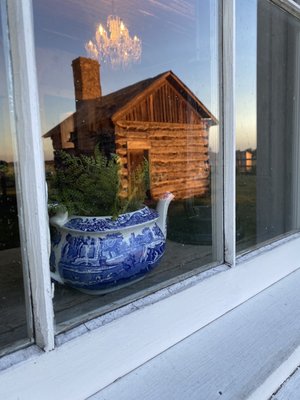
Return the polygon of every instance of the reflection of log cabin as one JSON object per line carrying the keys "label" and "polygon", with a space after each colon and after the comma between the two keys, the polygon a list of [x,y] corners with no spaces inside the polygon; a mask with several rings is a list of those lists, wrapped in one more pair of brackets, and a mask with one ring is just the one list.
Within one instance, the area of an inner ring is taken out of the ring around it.
{"label": "reflection of log cabin", "polygon": [[166,191],[172,191],[178,199],[206,193],[208,186],[208,131],[210,126],[216,124],[216,120],[206,108],[171,70],[155,77],[139,82],[102,97],[99,73],[99,63],[94,60],[80,57],[72,62],[75,87],[76,111],[44,136],[52,138],[54,150],[64,149],[71,152],[90,154],[98,142],[106,154],[113,152],[119,155],[121,163],[122,195],[126,197],[130,186],[130,177],[132,170],[146,158],[149,162],[151,196],[157,198]]}

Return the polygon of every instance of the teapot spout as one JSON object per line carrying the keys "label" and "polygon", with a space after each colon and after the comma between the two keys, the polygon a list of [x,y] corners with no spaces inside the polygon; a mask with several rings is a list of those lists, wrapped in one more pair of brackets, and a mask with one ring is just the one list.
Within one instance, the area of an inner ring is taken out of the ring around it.
{"label": "teapot spout", "polygon": [[174,199],[174,195],[170,192],[166,192],[163,196],[159,201],[157,205],[156,210],[159,216],[157,223],[159,227],[164,235],[165,239],[166,237],[167,223],[167,215],[168,209],[170,202]]}
{"label": "teapot spout", "polygon": [[51,224],[56,226],[61,227],[67,222],[68,218],[68,213],[67,211],[65,212],[59,212],[55,214],[55,215],[50,218],[50,222]]}

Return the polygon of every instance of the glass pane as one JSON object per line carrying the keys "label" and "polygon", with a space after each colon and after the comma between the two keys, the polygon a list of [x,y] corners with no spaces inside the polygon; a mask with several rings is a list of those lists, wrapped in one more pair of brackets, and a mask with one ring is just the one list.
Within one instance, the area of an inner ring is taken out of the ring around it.
{"label": "glass pane", "polygon": [[299,204],[299,161],[300,143],[299,139],[300,71],[300,21],[266,0],[237,2],[237,150],[236,154],[237,172],[237,250],[242,251],[259,245],[282,235],[299,229],[300,221]]}
{"label": "glass pane", "polygon": [[16,187],[16,180],[15,169],[16,165],[13,144],[13,135],[10,124],[9,115],[9,109],[6,71],[5,66],[4,46],[2,32],[2,26],[0,26],[0,122],[1,126],[0,133],[0,354],[10,345],[15,345],[23,343],[28,336],[28,332],[26,318],[26,311],[22,264],[20,246],[19,226],[18,217],[18,195]]}
{"label": "glass pane", "polygon": [[[53,277],[56,281],[54,303],[58,331],[82,320],[112,309],[209,267],[222,260],[222,242],[216,235],[223,235],[220,226],[222,220],[216,199],[221,200],[215,166],[221,169],[219,158],[218,85],[218,0],[153,2],[148,0],[68,2],[39,0],[34,2],[36,50],[50,209],[51,216],[63,205],[68,209],[69,217],[62,213],[52,219],[52,252],[50,261]],[[112,220],[102,218],[113,214]]]}

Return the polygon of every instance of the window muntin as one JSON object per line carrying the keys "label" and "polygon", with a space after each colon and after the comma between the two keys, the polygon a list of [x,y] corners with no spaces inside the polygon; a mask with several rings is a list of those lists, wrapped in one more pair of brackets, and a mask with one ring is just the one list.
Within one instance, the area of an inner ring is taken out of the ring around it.
{"label": "window muntin", "polygon": [[[173,191],[176,199],[170,204],[168,214],[168,237],[166,251],[159,265],[141,281],[102,296],[92,296],[58,284],[55,285],[54,307],[58,330],[64,329],[67,321],[78,321],[98,314],[126,303],[177,280],[203,270],[222,260],[222,241],[216,239],[221,226],[222,217],[217,204],[222,202],[222,192],[220,181],[216,179],[216,165],[221,172],[221,152],[219,135],[218,84],[218,2],[213,0],[200,3],[193,1],[181,4],[155,5],[147,0],[142,8],[135,6],[135,2],[115,2],[113,11],[106,3],[92,2],[89,8],[74,2],[54,6],[45,1],[33,1],[35,24],[36,51],[41,109],[42,131],[48,138],[44,139],[45,147],[46,170],[49,177],[53,172],[53,145],[57,149],[62,147],[70,152],[80,151],[91,154],[99,138],[105,153],[117,152],[121,159],[127,157],[121,168],[126,171],[123,190],[132,180],[127,171],[146,156],[149,163],[152,200],[147,199],[151,206],[155,206],[155,201],[166,191]],[[96,24],[102,23],[102,29],[106,28],[105,23],[110,14],[120,15],[130,34],[138,36],[142,42],[142,60],[138,63],[111,66],[109,58],[100,60],[100,86],[96,64],[85,65],[88,55],[83,45],[93,38]],[[118,106],[118,102],[126,109],[122,95],[133,98],[129,85],[135,85],[145,100],[130,109],[116,121],[115,142],[109,137],[112,121],[105,132],[105,121],[92,117],[93,107],[88,101],[101,95],[108,104],[107,108]],[[146,81],[151,78],[159,84],[154,93]],[[87,239],[83,242],[88,254],[94,254]],[[88,90],[84,76],[94,82]],[[120,145],[121,139],[126,132],[128,143]],[[54,132],[58,126],[60,131],[60,144],[56,142],[58,136]],[[75,103],[73,73],[75,77],[77,99]],[[85,71],[94,65],[94,70],[85,76]],[[82,134],[92,139],[87,143],[82,138]],[[117,90],[121,90],[119,97],[114,94]],[[152,113],[150,124],[147,112]],[[158,141],[162,135],[166,143]],[[165,78],[159,77],[165,71]]]}
{"label": "window muntin", "polygon": [[237,150],[236,154],[237,236],[237,250],[242,251],[279,237],[284,234],[299,230],[299,133],[299,98],[300,94],[299,79],[299,40],[300,28],[299,21],[268,1],[263,0],[256,2],[237,3]]}
{"label": "window muntin", "polygon": [[[29,342],[32,335],[27,324],[27,319],[31,312],[26,306],[24,284],[24,274],[20,242],[19,220],[20,204],[20,195],[17,182],[17,163],[14,144],[15,140],[14,136],[14,132],[11,126],[7,81],[8,83],[4,52],[5,42],[0,18],[0,119],[1,123],[0,138],[0,275],[0,354],[9,346],[17,346]],[[28,297],[26,302],[29,303]]]}

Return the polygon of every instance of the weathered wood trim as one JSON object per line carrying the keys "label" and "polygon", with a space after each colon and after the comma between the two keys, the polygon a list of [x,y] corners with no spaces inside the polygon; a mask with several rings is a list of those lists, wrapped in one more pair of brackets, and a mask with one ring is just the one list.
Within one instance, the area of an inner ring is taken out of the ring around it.
{"label": "weathered wood trim", "polygon": [[225,262],[231,266],[235,266],[236,250],[236,225],[235,204],[236,200],[235,191],[235,182],[236,178],[235,173],[235,149],[236,145],[235,134],[235,0],[223,0],[222,4],[223,8],[223,40],[222,45],[223,57],[222,80],[222,86],[223,90],[221,99],[222,109],[222,134],[224,146],[224,232],[225,254]]}
{"label": "weathered wood trim", "polygon": [[26,254],[28,261],[34,320],[35,338],[37,345],[46,350],[51,350],[54,346],[54,334],[52,296],[49,266],[49,235],[45,173],[41,137],[40,113],[39,109],[37,79],[35,59],[31,0],[20,1],[16,0],[8,0],[7,7],[11,52],[11,58],[13,85],[12,99],[15,111],[15,119],[17,139],[18,159],[20,166],[21,194],[24,217],[24,225],[26,241],[23,245],[26,250]]}
{"label": "weathered wood trim", "polygon": [[[196,146],[208,147],[209,142],[207,138],[203,136],[189,136],[189,138],[185,139],[178,137],[172,146],[173,149],[182,149],[183,145],[189,147],[187,148],[192,148]],[[153,148],[158,148],[162,147],[161,142],[157,141],[154,139],[151,144]],[[166,149],[166,151],[168,150],[170,149]]]}
{"label": "weathered wood trim", "polygon": [[197,131],[201,130],[205,130],[205,122],[198,124],[188,124],[176,123],[154,122],[137,121],[121,120],[116,120],[115,125],[121,128],[129,130],[131,129],[134,130],[145,131],[154,129],[167,130],[193,130]]}
{"label": "weathered wood trim", "polygon": [[[155,189],[162,189],[166,186],[170,187],[168,188],[173,188],[174,191],[179,190],[192,189],[205,188],[209,185],[208,184],[206,177],[200,178],[201,177],[191,178],[188,179],[184,177],[184,178],[169,179],[165,181],[156,181],[155,184]],[[172,189],[168,189],[171,190],[172,192]]]}
{"label": "weathered wood trim", "polygon": [[[31,298],[31,290],[29,278],[29,273],[28,260],[25,246],[21,246],[22,272],[23,272],[24,298],[25,305],[27,332],[27,338],[14,343],[0,351],[0,356],[10,352],[12,348],[17,349],[30,341],[32,341],[34,337],[34,331]],[[23,213],[23,208],[22,204],[23,200],[21,193],[20,164],[16,162],[18,151],[16,140],[15,111],[13,101],[8,101],[11,136],[13,148],[15,178],[17,203],[18,205],[18,227],[21,243],[26,243],[25,228],[25,223]],[[10,44],[8,27],[8,23],[6,2],[2,1],[0,4],[0,9],[1,23],[3,38],[4,57],[6,73],[8,92],[10,96],[13,92],[13,82],[10,52]]]}
{"label": "weathered wood trim", "polygon": [[207,145],[199,144],[195,144],[192,146],[187,145],[186,143],[181,146],[174,146],[171,144],[167,143],[167,145],[165,148],[161,145],[162,146],[151,146],[153,152],[156,156],[163,155],[170,157],[174,156],[178,157],[182,156],[187,157],[193,157],[193,155],[205,155],[205,160],[208,160],[208,147]]}
{"label": "weathered wood trim", "polygon": [[299,19],[300,19],[300,5],[295,2],[291,0],[271,0],[271,2],[272,2],[284,10],[293,15]]}
{"label": "weathered wood trim", "polygon": [[[175,176],[178,176],[183,174],[187,174],[188,176],[191,172],[200,173],[198,174],[204,173],[208,173],[208,168],[201,165],[199,165],[195,166],[194,164],[190,165],[191,164],[185,164],[184,169],[185,170],[174,171],[170,172]],[[166,166],[165,167],[161,166],[153,165],[152,168],[152,172],[155,173],[159,173],[163,174],[168,172],[169,174],[171,169]]]}
{"label": "weathered wood trim", "polygon": [[168,163],[172,162],[176,163],[181,162],[186,160],[189,164],[195,161],[206,161],[208,158],[207,154],[200,154],[197,152],[192,153],[190,152],[183,152],[179,155],[180,154],[173,154],[175,153],[168,154],[168,158],[162,158],[162,156],[163,155],[152,152],[152,162],[156,161],[162,163]]}
{"label": "weathered wood trim", "polygon": [[[150,137],[148,132],[151,132],[151,141],[155,142],[156,140],[158,147],[161,142],[161,139],[171,139],[169,140],[178,139],[184,139],[188,145],[194,141],[207,140],[208,134],[207,136],[207,131],[201,130],[197,131],[189,130],[190,131],[182,130],[169,130],[165,129],[161,131],[149,129],[150,130],[145,133],[137,131],[118,131],[117,130],[118,134],[116,138],[116,143],[124,144],[124,140],[146,140]],[[186,138],[188,134],[188,141]],[[176,145],[176,142],[173,143]]]}
{"label": "weathered wood trim", "polygon": [[[224,182],[223,175],[224,177],[223,149],[222,110],[221,102],[223,98],[222,95],[222,59],[223,55],[222,46],[223,41],[222,36],[222,1],[210,2],[210,27],[211,35],[210,45],[211,55],[211,78],[214,84],[211,93],[211,103],[215,105],[214,114],[218,116],[219,120],[218,131],[217,130],[218,137],[215,141],[216,149],[217,153],[215,153],[212,162],[209,163],[210,177],[211,205],[212,233],[212,259],[222,263],[224,262]],[[201,7],[199,2],[197,9],[199,14],[201,11]]]}

